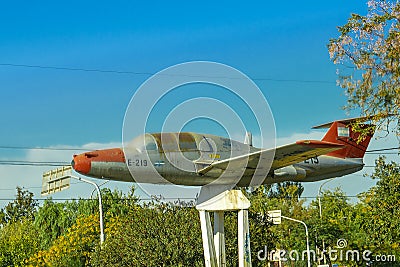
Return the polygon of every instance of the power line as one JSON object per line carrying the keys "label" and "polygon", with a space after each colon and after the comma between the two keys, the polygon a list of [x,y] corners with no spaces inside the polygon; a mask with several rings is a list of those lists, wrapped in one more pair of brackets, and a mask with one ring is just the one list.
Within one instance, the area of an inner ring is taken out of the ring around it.
{"label": "power line", "polygon": [[[76,200],[91,201],[95,201],[99,199],[95,198],[52,198],[46,197],[48,198],[32,198],[33,200],[40,201],[50,200],[61,201]],[[154,198],[142,198],[138,197],[138,199],[134,198],[125,198],[121,197],[123,198],[112,198],[112,200],[119,201],[127,200],[136,201],[161,201],[159,200]],[[317,196],[302,196],[300,197],[267,197],[267,199],[293,199],[297,198],[302,199],[316,199],[319,197]],[[192,197],[193,198],[185,197],[180,198],[174,197],[170,197],[172,198],[162,198],[161,200],[196,200],[196,198]],[[323,198],[357,198],[360,196],[352,195],[347,195],[343,196],[323,196]],[[0,198],[0,201],[8,201],[15,200],[15,198]]]}
{"label": "power line", "polygon": [[376,149],[372,150],[367,150],[366,153],[374,152],[385,151],[392,150],[396,150],[400,149],[400,147],[393,147],[391,148]]}
{"label": "power line", "polygon": [[70,165],[70,162],[48,162],[36,161],[12,160],[0,160],[0,165],[20,166],[63,166]]}
{"label": "power line", "polygon": [[397,152],[387,152],[383,153],[375,152],[371,152],[367,154],[374,155],[399,155],[399,153]]}
{"label": "power line", "polygon": [[47,150],[62,151],[66,150],[67,151],[73,151],[78,150],[82,151],[86,151],[89,149],[85,149],[80,147],[58,147],[60,148],[54,147],[40,147],[22,146],[8,146],[2,145],[4,146],[0,146],[0,149],[8,149],[13,150],[11,149],[18,150]]}
{"label": "power line", "polygon": [[[24,186],[20,188],[24,190],[33,189],[40,189],[43,187],[39,186],[34,186],[24,187]],[[0,191],[14,191],[17,189],[15,188],[0,188]],[[81,181],[77,181],[75,182],[70,182],[70,185],[75,184],[87,184]]]}
{"label": "power line", "polygon": [[93,69],[66,67],[49,66],[37,65],[20,64],[4,63],[0,63],[0,66],[19,67],[29,68],[48,69],[60,70],[73,71],[91,72],[110,73],[124,74],[143,75],[153,75],[153,73],[147,72],[137,72],[127,71],[111,70]]}
{"label": "power line", "polygon": [[[9,63],[0,63],[0,66],[7,67],[18,67],[29,68],[48,69],[70,71],[92,72],[105,73],[123,74],[136,75],[142,75],[151,76],[156,73],[146,72],[123,71],[117,70],[91,69],[82,68],[66,67],[49,66],[39,65],[17,64]],[[312,83],[336,84],[336,82],[329,81],[325,80],[310,80],[288,79],[284,79],[262,78],[251,78],[252,80],[263,81],[286,82]],[[187,75],[181,74],[159,74],[162,75],[171,76],[171,77],[175,76],[198,77],[207,78],[206,76]],[[237,79],[243,79],[238,77],[218,76],[210,76],[209,78],[216,78]]]}

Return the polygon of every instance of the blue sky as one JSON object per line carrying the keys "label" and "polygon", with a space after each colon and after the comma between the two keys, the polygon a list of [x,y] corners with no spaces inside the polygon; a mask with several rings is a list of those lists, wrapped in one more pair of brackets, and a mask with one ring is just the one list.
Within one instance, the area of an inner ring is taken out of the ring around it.
{"label": "blue sky", "polygon": [[[196,3],[188,1],[171,2],[97,1],[77,1],[5,2],[0,5],[0,83],[2,96],[0,102],[1,118],[0,145],[21,146],[83,146],[89,143],[114,144],[121,142],[122,125],[125,111],[134,91],[149,77],[148,73],[155,73],[169,66],[188,61],[200,60],[220,62],[232,66],[252,78],[268,100],[275,119],[278,138],[287,138],[296,133],[308,133],[311,126],[347,116],[341,108],[346,100],[342,90],[336,86],[336,66],[330,61],[326,46],[330,38],[337,36],[337,25],[344,25],[351,12],[365,14],[367,5],[362,1],[262,1],[247,3],[204,1]],[[63,70],[9,66],[4,64],[14,64],[97,70],[111,70],[136,73],[123,73]],[[25,157],[28,152],[0,150],[1,159]],[[20,186],[30,186],[36,178],[40,186],[40,176],[18,181]],[[13,175],[9,170],[6,176],[3,172],[4,188],[15,187],[9,181]],[[204,122],[193,124],[191,130],[205,129]],[[174,106],[176,99],[165,98],[163,105]],[[18,166],[18,176],[31,171]],[[218,131],[218,127],[210,125],[209,132]],[[187,98],[198,96],[198,92],[194,91]]]}
{"label": "blue sky", "polygon": [[[337,35],[336,26],[344,23],[351,12],[364,12],[366,5],[360,1],[325,1],[237,4],[229,2],[204,2],[197,4],[164,2],[147,4],[131,2],[72,2],[64,3],[47,1],[39,3],[25,3],[23,9],[16,3],[3,4],[1,10],[0,59],[5,63],[154,73],[168,66],[187,61],[198,60],[216,61],[233,66],[253,78],[267,78],[281,80],[319,80],[331,83],[256,81],[268,99],[276,119],[278,134],[287,135],[296,130],[307,130],[312,124],[336,118],[345,114],[339,109],[345,102],[342,91],[335,87],[335,66],[330,62],[326,47],[328,39]],[[105,142],[119,140],[124,111],[132,94],[149,75],[138,75],[69,71],[0,66],[0,73],[3,97],[1,105],[2,113],[1,124],[7,126],[0,136],[7,144],[27,145],[82,144],[94,141]]]}

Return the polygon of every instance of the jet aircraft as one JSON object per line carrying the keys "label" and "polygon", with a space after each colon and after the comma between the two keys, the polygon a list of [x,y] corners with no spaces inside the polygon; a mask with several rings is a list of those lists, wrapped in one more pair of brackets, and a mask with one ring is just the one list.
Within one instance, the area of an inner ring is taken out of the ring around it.
{"label": "jet aircraft", "polygon": [[[364,166],[363,157],[375,130],[370,130],[368,134],[360,139],[360,133],[355,131],[352,126],[358,118],[335,121],[313,127],[314,129],[329,128],[322,140],[302,140],[289,144],[269,149],[261,149],[252,146],[251,139],[244,142],[240,142],[227,138],[213,135],[188,132],[170,133],[146,133],[136,138],[124,148],[117,148],[92,151],[73,156],[71,164],[75,171],[86,176],[103,179],[130,182],[161,184],[172,184],[191,186],[200,186],[212,184],[222,185],[231,184],[243,187],[264,184],[269,184],[286,181],[309,182],[347,175],[361,170]],[[362,128],[374,129],[373,125],[361,124]]]}

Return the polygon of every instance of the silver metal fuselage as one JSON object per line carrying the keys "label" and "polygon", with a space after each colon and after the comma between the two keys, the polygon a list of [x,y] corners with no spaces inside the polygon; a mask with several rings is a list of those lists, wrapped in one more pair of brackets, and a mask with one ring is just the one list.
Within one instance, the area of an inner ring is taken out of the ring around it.
{"label": "silver metal fuselage", "polygon": [[[211,160],[207,154],[196,151],[183,152],[179,151],[173,152],[160,153],[156,151],[147,151],[140,153],[129,153],[124,162],[92,162],[90,171],[87,175],[92,177],[122,181],[129,182],[138,182],[162,184],[172,183],[181,185],[202,186],[216,181],[217,178],[213,177],[199,175],[197,171],[205,166],[210,164],[215,160],[220,160],[231,157],[230,151],[220,151],[213,153],[213,157],[217,156],[219,158]],[[364,165],[362,159],[354,158],[339,158],[330,156],[322,155],[279,169],[269,172],[262,184],[269,184],[286,181],[310,182],[322,180],[334,177],[339,177],[353,173],[361,170]],[[252,177],[248,177],[245,172],[237,184],[239,186],[247,186]],[[166,180],[153,179],[156,172]],[[178,161],[183,157],[189,160],[183,162]],[[146,166],[136,163],[146,161]],[[228,181],[220,180],[221,185],[229,182]],[[252,147],[250,151],[257,151],[258,149]]]}

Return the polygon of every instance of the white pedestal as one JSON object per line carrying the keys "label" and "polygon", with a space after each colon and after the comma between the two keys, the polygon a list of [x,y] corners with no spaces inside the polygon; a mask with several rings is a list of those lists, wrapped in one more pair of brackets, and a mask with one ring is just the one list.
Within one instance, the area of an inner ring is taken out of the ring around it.
{"label": "white pedestal", "polygon": [[[240,190],[228,190],[224,187],[208,187],[206,186],[201,189],[196,208],[199,209],[202,234],[205,263],[205,267],[219,267],[226,266],[225,242],[224,223],[224,211],[238,211],[238,249],[239,267],[251,267],[251,260],[250,239],[248,219],[248,208],[251,206],[249,201]],[[210,212],[214,212],[214,229],[212,229],[210,218]]]}

